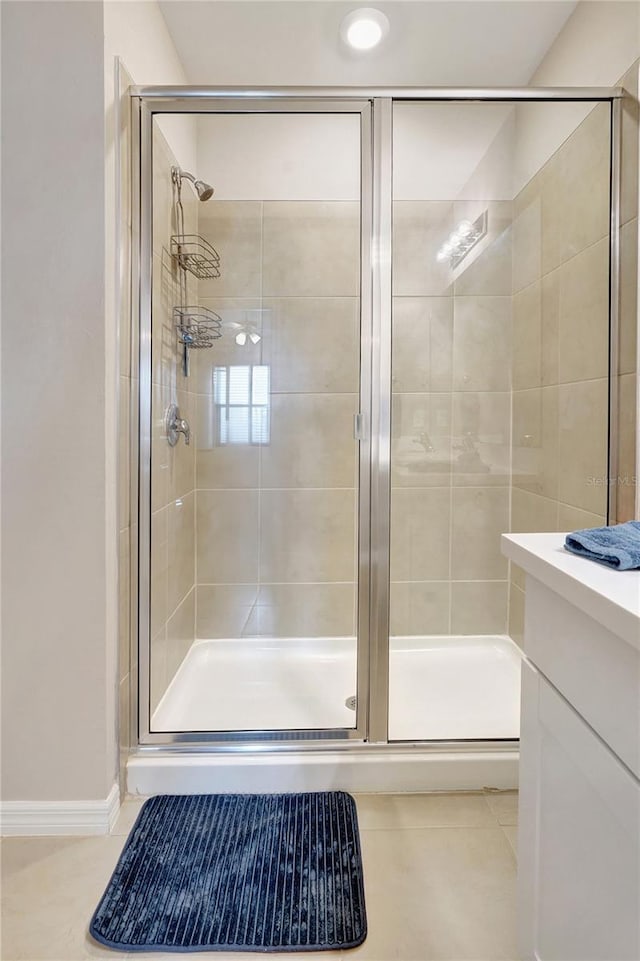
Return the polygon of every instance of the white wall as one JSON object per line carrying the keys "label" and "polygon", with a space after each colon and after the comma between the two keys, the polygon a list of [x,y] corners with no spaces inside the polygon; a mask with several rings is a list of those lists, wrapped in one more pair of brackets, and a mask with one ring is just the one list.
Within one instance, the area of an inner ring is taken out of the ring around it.
{"label": "white wall", "polygon": [[[216,200],[312,201],[317,200],[352,201],[360,199],[360,150],[358,117],[346,114],[211,114],[198,118],[198,176],[214,185]],[[395,200],[450,200],[474,188],[484,200],[512,198],[513,134],[496,139],[514,110],[509,104],[431,104],[405,103],[397,105],[394,112],[394,147],[393,192]],[[492,147],[488,167],[472,178]]]}
{"label": "white wall", "polygon": [[593,85],[609,86],[615,84],[640,54],[640,5],[634,0],[584,0],[580,2],[531,78],[531,85]]}
{"label": "white wall", "polygon": [[[185,83],[185,77],[157,3],[24,2],[2,2],[2,237],[3,241],[2,476],[2,780],[3,800],[105,800],[116,778],[117,640],[117,341],[116,318],[117,192],[114,126],[114,57],[121,55],[137,83]],[[184,166],[195,163],[195,125],[182,119],[165,130]]]}
{"label": "white wall", "polygon": [[193,84],[249,85],[258,88],[274,85],[386,85],[393,84],[486,85],[525,83],[572,10],[573,2],[478,2],[474,0],[451,2],[392,2],[377,0],[373,5],[387,14],[392,27],[384,43],[373,53],[363,55],[346,47],[338,35],[343,17],[360,4],[343,0],[277,2],[225,0],[162,0],[160,4],[188,74]]}
{"label": "white wall", "polygon": [[2,787],[4,800],[105,799],[115,779],[115,701],[114,656],[106,637],[105,536],[106,498],[105,486],[104,179],[103,65],[102,6],[97,2],[2,2],[2,224],[3,268],[2,311],[3,340],[2,377],[2,597]]}
{"label": "white wall", "polygon": [[510,119],[514,108],[508,104],[399,103],[394,107],[393,128],[393,200],[449,200],[457,198],[492,200],[510,200],[512,196],[512,136]]}
{"label": "white wall", "polygon": [[[104,4],[105,60],[108,72],[115,57],[119,58],[136,85],[183,85],[187,83],[186,76],[158,4],[155,0],[108,0]],[[196,163],[196,138],[194,121],[187,117],[165,115],[160,122],[161,129],[175,155],[186,169],[192,170]],[[107,97],[113,100],[113,83],[107,79]]]}
{"label": "white wall", "polygon": [[[394,197],[421,197],[419,179],[423,184],[424,199],[439,199],[443,185],[450,181],[448,196],[459,196],[452,190],[458,173],[462,196],[510,199],[517,194],[570,135],[592,108],[593,103],[523,103],[515,107],[471,105],[417,107],[417,121],[412,123],[408,104],[396,108],[394,120]],[[615,86],[640,55],[640,2],[579,2],[529,81],[529,86]],[[441,130],[437,122],[438,108],[447,120]],[[485,116],[485,111],[494,111],[495,118]],[[456,137],[456,123],[461,129]]]}
{"label": "white wall", "polygon": [[360,199],[360,140],[359,117],[352,114],[210,114],[198,119],[198,176],[215,186],[215,200],[322,200],[351,201]]}
{"label": "white wall", "polygon": [[[531,86],[615,86],[640,55],[640,4],[636,2],[601,2],[597,0],[582,1],[576,8],[530,80]],[[592,107],[588,105],[576,104],[528,104],[518,111],[515,167],[518,191],[529,180],[581,122]]]}

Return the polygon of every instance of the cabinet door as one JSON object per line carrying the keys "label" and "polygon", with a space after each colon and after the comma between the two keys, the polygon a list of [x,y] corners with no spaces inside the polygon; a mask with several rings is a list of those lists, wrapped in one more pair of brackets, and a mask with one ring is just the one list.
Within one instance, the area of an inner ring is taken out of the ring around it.
{"label": "cabinet door", "polygon": [[531,665],[523,664],[523,719],[521,741],[521,784],[519,846],[519,922],[520,956],[527,961],[639,961],[640,952],[640,783],[550,684]]}

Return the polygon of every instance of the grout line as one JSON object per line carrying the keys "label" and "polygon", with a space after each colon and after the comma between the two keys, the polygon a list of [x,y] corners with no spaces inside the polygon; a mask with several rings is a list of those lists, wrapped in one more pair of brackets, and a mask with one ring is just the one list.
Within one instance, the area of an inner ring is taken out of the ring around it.
{"label": "grout line", "polygon": [[[503,830],[504,827],[516,827],[516,825],[501,825],[496,821],[494,825],[486,824],[482,825],[478,824],[455,824],[445,825],[441,824],[403,825],[394,824],[375,826],[359,826],[360,833],[365,834],[369,832],[373,833],[382,831],[387,832],[392,831],[396,832],[411,831],[415,832],[430,831],[455,831],[462,830],[467,831],[471,829],[479,831],[492,832],[500,831],[512,854],[513,850]],[[402,792],[395,795],[389,795],[393,797],[403,797]]]}
{"label": "grout line", "polygon": [[[545,499],[556,500],[559,506],[567,507],[573,510],[578,510],[584,513],[590,514],[596,517],[603,517],[596,511],[592,511],[574,504],[569,503],[558,498],[547,498]],[[543,496],[541,495],[533,495],[536,496]]]}
{"label": "grout line", "polygon": [[[279,199],[259,197],[229,197],[225,198],[216,199],[216,205],[218,208],[224,205],[258,205],[263,206],[267,205],[276,206],[304,205],[309,206],[320,206],[329,204],[342,205],[348,205],[352,207],[357,208],[360,202],[359,197],[355,197],[347,199],[343,197],[334,198],[330,197],[322,197],[307,199]],[[204,218],[210,220],[214,219],[215,215],[210,215],[207,217],[205,211]],[[403,202],[414,203],[412,200]],[[443,204],[449,201],[442,201]]]}
{"label": "grout line", "polygon": [[[291,581],[281,582],[263,581],[262,586],[272,587],[283,586],[291,586],[298,587],[311,586],[332,587],[341,586],[352,587],[358,582],[354,581],[326,581],[320,582],[298,581],[295,582]],[[203,582],[197,586],[216,587],[257,587],[256,582]]]}
{"label": "grout line", "polygon": [[393,580],[393,584],[445,584],[449,583],[454,584],[474,583],[483,584],[501,584],[509,582],[507,577],[501,578],[470,579],[458,578],[454,578],[435,580]]}
{"label": "grout line", "polygon": [[606,240],[609,241],[609,230],[596,240],[592,241],[568,258],[562,261],[554,267],[544,272],[541,271],[538,277],[524,286],[513,291],[511,296],[515,298],[517,296],[543,280],[573,261],[582,254]]}
{"label": "grout line", "polygon": [[166,628],[169,622],[175,615],[178,611],[181,606],[185,603],[192,591],[195,591],[195,584],[193,584],[178,603],[171,613],[167,617],[165,623]]}
{"label": "grout line", "polygon": [[[571,510],[576,510],[586,514],[590,514],[593,517],[604,522],[604,513],[601,514],[597,512],[566,501],[561,500],[556,497],[550,497],[519,486],[520,485],[514,484],[512,493],[516,492],[545,501],[554,506],[567,508]],[[559,516],[556,515],[556,522]],[[513,531],[513,533],[521,533],[519,532]]]}
{"label": "grout line", "polygon": [[485,395],[503,394],[508,395],[511,391],[511,387],[494,388],[479,388],[472,387],[465,389],[456,386],[452,386],[448,388],[440,390],[394,390],[392,395],[401,397],[405,396],[410,397],[441,397],[451,395],[460,395],[465,396],[478,394]]}
{"label": "grout line", "polygon": [[[390,583],[397,584],[444,584],[453,583],[460,584],[467,583],[490,584],[501,584],[508,583],[508,579],[505,577],[489,579],[464,579],[460,578],[432,580],[394,580]],[[272,587],[277,586],[289,586],[293,587],[310,586],[327,587],[352,586],[358,582],[356,581],[261,581],[262,586]],[[255,586],[256,582],[205,582],[198,582],[198,587],[248,587]]]}
{"label": "grout line", "polygon": [[[306,397],[333,397],[337,396],[342,397],[356,398],[360,396],[357,391],[353,391],[339,390],[335,391],[307,390],[302,390],[280,391],[271,389],[270,396],[278,396],[293,397],[297,396]],[[213,397],[213,390],[209,391],[199,391],[193,392],[195,396],[204,397]],[[253,446],[263,446],[260,443]],[[224,445],[230,447],[235,445]],[[246,445],[237,445],[240,446],[248,446]]]}
{"label": "grout line", "polygon": [[[348,492],[352,492],[357,489],[350,487],[283,487],[263,488],[259,487],[234,487],[228,488],[224,487],[216,488],[196,488],[195,491],[218,494],[223,493],[236,493],[240,494],[249,493],[261,493],[268,494],[289,492],[298,493],[304,493],[308,492],[313,493]],[[423,488],[429,490],[436,488]],[[409,489],[419,489],[417,488],[406,488]]]}

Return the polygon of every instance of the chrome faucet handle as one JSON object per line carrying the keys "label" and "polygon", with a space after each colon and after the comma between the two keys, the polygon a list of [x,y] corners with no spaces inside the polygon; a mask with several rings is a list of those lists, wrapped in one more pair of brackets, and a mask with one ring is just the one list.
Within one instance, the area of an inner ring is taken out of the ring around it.
{"label": "chrome faucet handle", "polygon": [[180,411],[178,405],[172,404],[167,410],[165,417],[165,427],[168,444],[172,447],[176,445],[178,441],[178,436],[181,432],[184,437],[186,446],[190,445],[191,431],[190,426],[187,420],[181,417]]}
{"label": "chrome faucet handle", "polygon": [[191,433],[189,424],[186,419],[179,419],[176,423],[176,431],[183,433],[185,440],[185,445],[189,446]]}

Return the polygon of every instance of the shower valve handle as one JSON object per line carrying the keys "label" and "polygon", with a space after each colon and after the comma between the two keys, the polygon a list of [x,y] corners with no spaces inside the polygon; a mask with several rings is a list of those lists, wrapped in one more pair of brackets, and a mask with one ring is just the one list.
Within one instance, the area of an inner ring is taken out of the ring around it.
{"label": "shower valve handle", "polygon": [[190,426],[187,420],[182,418],[178,405],[172,404],[167,410],[165,418],[166,434],[169,445],[173,447],[178,443],[178,436],[181,432],[184,436],[186,445],[190,444],[191,431]]}

